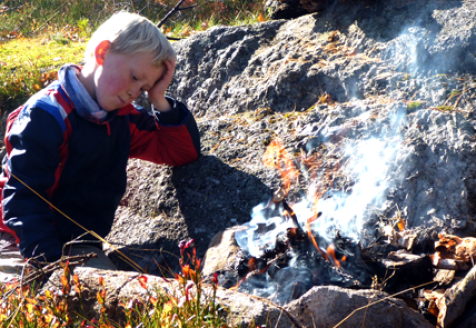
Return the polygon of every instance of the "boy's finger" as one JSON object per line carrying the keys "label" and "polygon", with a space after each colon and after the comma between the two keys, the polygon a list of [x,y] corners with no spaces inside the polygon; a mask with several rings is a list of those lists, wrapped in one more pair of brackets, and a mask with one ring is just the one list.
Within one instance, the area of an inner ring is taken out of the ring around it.
{"label": "boy's finger", "polygon": [[166,74],[170,74],[173,75],[173,74],[175,67],[175,61],[165,61],[166,65]]}
{"label": "boy's finger", "polygon": [[161,77],[157,82],[156,84],[160,82],[161,81],[166,80],[169,76],[173,74],[174,70],[175,63],[172,63],[172,62],[168,60],[164,60],[163,62],[165,65],[165,69]]}

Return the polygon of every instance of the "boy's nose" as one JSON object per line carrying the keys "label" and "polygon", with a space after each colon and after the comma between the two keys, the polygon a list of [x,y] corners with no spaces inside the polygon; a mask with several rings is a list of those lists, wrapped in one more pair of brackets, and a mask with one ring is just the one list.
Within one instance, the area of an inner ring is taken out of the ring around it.
{"label": "boy's nose", "polygon": [[134,100],[138,97],[140,93],[140,89],[130,89],[128,93],[130,97],[131,97],[133,101]]}

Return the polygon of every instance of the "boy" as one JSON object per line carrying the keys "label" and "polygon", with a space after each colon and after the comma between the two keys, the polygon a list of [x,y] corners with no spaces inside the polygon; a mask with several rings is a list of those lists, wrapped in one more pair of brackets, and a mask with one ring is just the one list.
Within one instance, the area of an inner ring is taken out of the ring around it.
{"label": "boy", "polygon": [[[72,222],[35,194],[32,189],[83,227],[105,237],[111,229],[115,212],[126,189],[126,166],[129,157],[172,165],[182,165],[198,159],[200,149],[199,134],[195,120],[184,104],[164,96],[174,71],[176,55],[169,42],[153,23],[138,15],[122,12],[114,15],[95,32],[87,46],[84,67],[65,65],[59,71],[59,79],[35,95],[25,104],[9,116],[5,138],[7,152],[3,164],[3,218],[0,222],[0,250],[10,255],[1,257],[8,257],[3,271],[21,268],[17,244],[22,258],[38,257],[39,261],[53,262],[61,257],[64,244],[84,234],[85,230]],[[66,254],[98,253],[100,259],[88,261],[87,266],[114,270],[113,265],[100,249],[101,243],[80,244],[66,247]],[[147,91],[156,115],[151,116],[143,108],[136,108],[130,104],[143,91]],[[80,239],[98,241],[89,234]]]}

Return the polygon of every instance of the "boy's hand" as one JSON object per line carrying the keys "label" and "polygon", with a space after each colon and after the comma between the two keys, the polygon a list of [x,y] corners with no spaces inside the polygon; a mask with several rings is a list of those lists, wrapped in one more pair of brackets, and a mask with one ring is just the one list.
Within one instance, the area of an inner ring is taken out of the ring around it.
{"label": "boy's hand", "polygon": [[164,73],[160,79],[156,83],[152,88],[152,89],[148,91],[148,95],[151,102],[154,106],[156,110],[160,112],[164,112],[168,111],[172,109],[168,102],[165,98],[165,93],[172,79],[175,68],[176,62],[175,60],[164,60],[163,63],[165,67]]}

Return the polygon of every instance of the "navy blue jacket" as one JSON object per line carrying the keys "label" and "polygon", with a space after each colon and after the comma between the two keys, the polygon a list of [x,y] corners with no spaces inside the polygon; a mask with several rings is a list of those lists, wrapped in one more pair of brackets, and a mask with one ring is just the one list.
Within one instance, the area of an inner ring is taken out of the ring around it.
{"label": "navy blue jacket", "polygon": [[[84,230],[53,209],[29,188],[35,191],[82,226],[104,237],[110,232],[116,210],[126,189],[127,180],[126,169],[128,158],[137,158],[157,163],[178,166],[198,159],[200,147],[199,134],[195,120],[187,108],[181,103],[165,114],[157,112],[154,118],[143,109],[129,105],[109,113],[105,125],[86,120],[77,114],[72,103],[57,81],[35,95],[24,105],[10,114],[5,139],[7,154],[3,167],[3,222],[0,221],[0,230],[12,233],[17,239],[22,256],[26,258],[43,254],[50,261],[57,260],[61,255],[63,244],[83,234]],[[94,240],[93,236],[87,235],[81,239]]]}

